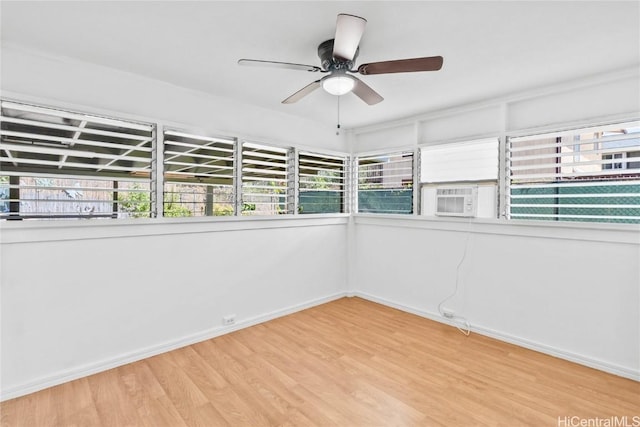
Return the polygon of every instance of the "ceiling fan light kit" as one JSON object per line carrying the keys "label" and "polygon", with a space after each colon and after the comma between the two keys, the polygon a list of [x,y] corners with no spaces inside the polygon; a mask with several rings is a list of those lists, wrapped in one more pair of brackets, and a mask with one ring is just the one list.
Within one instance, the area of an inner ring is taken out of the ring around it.
{"label": "ceiling fan light kit", "polygon": [[395,60],[364,64],[354,69],[355,61],[359,53],[359,45],[367,22],[364,18],[347,14],[338,14],[334,39],[323,41],[318,47],[318,55],[321,61],[321,67],[301,64],[261,60],[241,59],[237,62],[241,65],[281,68],[313,72],[328,73],[328,75],[309,84],[281,102],[287,104],[295,103],[320,87],[332,95],[341,96],[351,91],[368,105],[374,105],[385,99],[361,80],[354,76],[346,73],[366,75],[429,71],[436,71],[442,68],[443,58],[439,56]]}
{"label": "ceiling fan light kit", "polygon": [[345,74],[333,74],[322,79],[322,88],[327,92],[332,95],[340,96],[352,91],[355,85],[355,80],[349,76]]}

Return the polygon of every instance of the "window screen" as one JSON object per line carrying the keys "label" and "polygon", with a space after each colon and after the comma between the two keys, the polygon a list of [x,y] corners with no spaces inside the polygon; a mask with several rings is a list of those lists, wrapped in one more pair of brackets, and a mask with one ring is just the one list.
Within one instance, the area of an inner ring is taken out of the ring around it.
{"label": "window screen", "polygon": [[530,136],[510,139],[508,146],[509,173],[508,180],[508,212],[510,218],[564,221],[578,221],[632,223],[640,223],[640,122],[581,129],[572,131]]}
{"label": "window screen", "polygon": [[361,157],[357,159],[358,169],[358,212],[369,213],[411,214],[413,210],[413,152],[399,153]]}
{"label": "window screen", "polygon": [[152,155],[154,148],[154,129],[153,125],[2,100],[1,104],[0,157],[0,217],[4,219],[113,218],[150,217],[153,210],[151,199]]}
{"label": "window screen", "polygon": [[421,148],[421,183],[436,183],[466,181],[480,181],[485,180],[494,181],[498,179],[499,160],[498,141],[497,137],[458,143],[443,144]]}
{"label": "window screen", "polygon": [[298,210],[299,214],[326,213],[339,213],[344,211],[345,169],[346,158],[305,152],[300,152],[298,156],[299,177]]}
{"label": "window screen", "polygon": [[164,216],[172,217],[193,216],[224,216],[233,215],[235,206],[234,189],[235,140],[198,135],[174,130],[165,130],[164,135],[164,187],[163,210]]}
{"label": "window screen", "polygon": [[291,150],[245,142],[242,145],[242,215],[271,215],[292,213],[292,207],[293,197],[290,193],[293,180],[292,169],[290,158]]}

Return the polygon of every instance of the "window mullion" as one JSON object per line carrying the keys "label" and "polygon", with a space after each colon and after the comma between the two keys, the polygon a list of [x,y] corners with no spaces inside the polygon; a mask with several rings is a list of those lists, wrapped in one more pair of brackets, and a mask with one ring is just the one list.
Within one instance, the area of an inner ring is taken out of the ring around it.
{"label": "window mullion", "polygon": [[153,152],[152,150],[151,194],[151,217],[160,217],[164,216],[164,166],[163,162],[164,144],[164,129],[162,124],[157,124],[154,128],[152,134],[153,135],[152,144]]}
{"label": "window mullion", "polygon": [[299,189],[299,165],[298,149],[294,148],[290,148],[288,151],[288,161],[290,166],[288,170],[288,206],[287,213],[297,215],[298,213],[299,201],[298,201],[300,192]]}
{"label": "window mullion", "polygon": [[243,144],[238,140],[235,147],[235,159],[233,177],[234,175],[234,190],[233,194],[234,200],[234,215],[236,216],[241,215],[243,206],[243,179],[242,166],[243,162],[242,147]]}
{"label": "window mullion", "polygon": [[413,192],[413,215],[419,215],[421,210],[421,195],[420,186],[416,184],[420,182],[421,164],[421,156],[420,151],[417,147],[413,153],[412,161],[413,167],[413,179],[412,184]]}

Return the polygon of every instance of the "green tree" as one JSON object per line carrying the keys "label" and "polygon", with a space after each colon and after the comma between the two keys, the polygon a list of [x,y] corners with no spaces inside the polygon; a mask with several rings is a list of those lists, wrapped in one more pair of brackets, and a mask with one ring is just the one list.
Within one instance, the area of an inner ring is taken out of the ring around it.
{"label": "green tree", "polygon": [[169,198],[165,196],[164,205],[164,217],[185,217],[194,216],[190,209],[182,205],[178,199],[178,196],[173,192]]}
{"label": "green tree", "polygon": [[215,204],[214,207],[214,216],[233,216],[234,212],[234,210],[232,206],[228,204]]}
{"label": "green tree", "polygon": [[[150,216],[150,193],[146,191],[130,191],[118,193],[119,206],[121,211],[127,213],[132,217],[137,218]],[[164,200],[164,217],[183,217],[192,216],[193,214],[189,209],[181,204],[176,194],[172,194]],[[130,190],[140,190],[141,188],[139,184],[134,184]]]}

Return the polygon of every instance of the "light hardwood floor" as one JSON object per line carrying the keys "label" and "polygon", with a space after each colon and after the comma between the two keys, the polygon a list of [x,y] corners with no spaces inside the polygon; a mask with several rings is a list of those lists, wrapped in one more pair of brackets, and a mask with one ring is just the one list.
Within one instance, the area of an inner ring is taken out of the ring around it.
{"label": "light hardwood floor", "polygon": [[493,425],[570,426],[570,422],[626,416],[629,424],[640,418],[640,383],[625,379],[475,334],[465,337],[454,328],[357,298],[344,298],[339,300],[210,340],[5,402],[0,405],[2,426],[336,426],[460,426]]}

